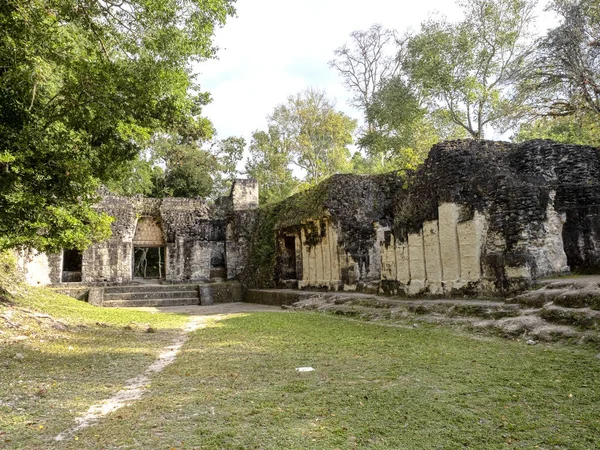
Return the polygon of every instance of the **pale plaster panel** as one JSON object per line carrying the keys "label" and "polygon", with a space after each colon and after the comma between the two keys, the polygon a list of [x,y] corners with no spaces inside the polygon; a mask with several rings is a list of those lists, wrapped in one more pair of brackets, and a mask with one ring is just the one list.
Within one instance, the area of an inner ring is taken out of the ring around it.
{"label": "pale plaster panel", "polygon": [[387,246],[386,245],[385,241],[380,243],[381,251],[381,280],[395,280],[397,271],[396,266],[395,241],[394,237],[392,236]]}
{"label": "pale plaster panel", "polygon": [[442,280],[442,269],[440,251],[438,221],[429,221],[423,223],[423,233],[424,249],[426,273],[426,280],[430,283],[440,283]]}
{"label": "pale plaster panel", "polygon": [[523,266],[515,267],[505,266],[505,273],[507,278],[524,278],[528,279],[532,276],[531,272],[531,268],[528,266]]}
{"label": "pale plaster panel", "polygon": [[460,259],[460,254],[457,229],[460,210],[460,206],[453,203],[443,203],[438,207],[439,225],[439,231],[440,249],[443,277],[443,281],[455,281],[459,279],[461,274]]}
{"label": "pale plaster panel", "polygon": [[310,266],[309,259],[308,248],[305,244],[306,238],[304,229],[301,229],[301,243],[300,243],[302,258],[302,282],[308,283],[310,279]]}
{"label": "pale plaster panel", "polygon": [[409,246],[407,241],[403,242],[396,240],[395,250],[396,264],[397,269],[396,274],[396,280],[404,284],[408,284],[411,279],[410,263],[409,252]]}
{"label": "pale plaster panel", "polygon": [[461,270],[461,279],[465,281],[479,281],[481,277],[481,251],[486,238],[487,226],[485,217],[481,214],[476,212],[473,220],[459,223],[457,227],[459,243],[460,260]]}
{"label": "pale plaster panel", "polygon": [[322,275],[322,280],[328,284],[332,281],[331,259],[331,255],[330,246],[329,242],[330,240],[328,232],[328,225],[326,222],[326,235],[323,239],[320,245],[322,254],[322,268],[323,266]]}
{"label": "pale plaster panel", "polygon": [[327,229],[330,255],[331,255],[331,276],[332,282],[339,283],[341,278],[339,257],[340,251],[338,247],[338,237],[336,228],[333,224],[328,221],[327,225]]}
{"label": "pale plaster panel", "polygon": [[411,279],[409,287],[409,293],[414,294],[423,290],[424,288],[426,277],[426,271],[424,251],[423,236],[422,230],[418,233],[410,233],[408,237],[409,255]]}
{"label": "pale plaster panel", "polygon": [[51,284],[50,273],[51,269],[47,255],[39,252],[33,249],[28,249],[17,252],[17,269],[24,275],[26,283],[33,286],[43,286]]}
{"label": "pale plaster panel", "polygon": [[306,246],[308,252],[309,268],[309,276],[308,280],[312,286],[317,282],[317,261],[315,247]]}
{"label": "pale plaster panel", "polygon": [[568,272],[569,268],[567,261],[562,234],[564,224],[566,220],[566,214],[557,212],[554,207],[555,191],[550,191],[550,200],[547,207],[546,214],[547,220],[542,224],[544,232],[542,240],[532,240],[530,250],[536,261],[536,274],[532,276],[540,277],[552,274]]}
{"label": "pale plaster panel", "polygon": [[101,262],[101,266],[100,275],[102,279],[109,280],[111,279],[110,250],[104,245],[98,250],[99,258]]}
{"label": "pale plaster panel", "polygon": [[[324,276],[323,253],[323,245],[322,241],[313,247],[312,252],[314,254],[315,262],[316,274],[314,282],[318,285],[323,284]],[[320,229],[320,221],[315,221],[317,229]]]}

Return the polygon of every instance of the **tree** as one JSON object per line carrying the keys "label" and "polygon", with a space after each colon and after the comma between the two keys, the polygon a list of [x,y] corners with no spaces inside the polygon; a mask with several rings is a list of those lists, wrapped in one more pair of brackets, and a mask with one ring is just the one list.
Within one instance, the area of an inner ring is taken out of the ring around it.
{"label": "tree", "polygon": [[109,181],[106,185],[111,192],[119,195],[130,196],[139,194],[150,197],[161,198],[170,196],[183,197],[201,197],[215,199],[228,194],[237,172],[237,164],[242,158],[246,140],[241,137],[232,137],[207,143],[202,140],[193,140],[174,133],[169,135],[161,135],[156,137],[149,148],[135,160],[127,162],[121,166],[124,174],[117,179]]}
{"label": "tree", "polygon": [[[595,0],[555,0],[550,7],[562,17],[562,23],[539,41],[535,57],[530,65],[525,82],[522,87],[525,93],[530,98],[535,114],[556,117],[575,115],[600,115],[600,4]],[[582,116],[578,120],[566,122],[581,122]],[[563,119],[560,123],[565,124]]]}
{"label": "tree", "polygon": [[559,142],[565,143],[600,147],[600,125],[597,115],[590,113],[581,113],[579,112],[575,114],[552,116],[547,115],[536,119],[521,126],[515,138],[516,141],[524,141],[534,139],[549,139]]}
{"label": "tree", "polygon": [[122,165],[136,158],[155,134],[183,128],[199,120],[206,97],[193,82],[190,63],[214,56],[216,50],[211,41],[214,27],[223,24],[227,16],[233,13],[233,0],[191,1],[109,0],[7,0],[0,4],[0,184],[0,248],[26,245],[49,251],[65,248],[84,248],[93,240],[105,237],[109,231],[109,219],[92,210],[99,184],[123,174]]}
{"label": "tree", "polygon": [[214,184],[211,196],[215,198],[221,196],[228,195],[231,190],[232,184],[238,172],[237,167],[238,163],[242,160],[246,142],[243,137],[230,136],[228,138],[218,141],[211,146],[211,153],[216,163],[216,169],[212,174]]}
{"label": "tree", "polygon": [[342,77],[345,87],[353,94],[352,101],[353,106],[365,112],[376,92],[384,81],[393,77],[398,74],[401,59],[399,55],[402,45],[397,35],[396,31],[384,28],[379,24],[374,24],[367,30],[357,30],[350,34],[351,39],[350,44],[345,44],[334,51],[335,58],[329,62],[329,66],[337,70]]}
{"label": "tree", "polygon": [[534,1],[528,0],[464,0],[458,3],[465,12],[465,19],[457,24],[431,19],[423,24],[420,32],[408,40],[407,55],[403,62],[403,68],[409,75],[411,82],[416,83],[432,110],[437,110],[449,116],[453,122],[464,129],[475,139],[482,139],[486,125],[500,128],[523,115],[525,99],[515,93],[514,86],[531,51],[528,30],[533,20]]}
{"label": "tree", "polygon": [[348,147],[353,141],[352,134],[356,126],[356,121],[336,110],[334,103],[327,98],[324,92],[312,89],[308,89],[295,96],[289,97],[287,102],[276,107],[273,113],[269,118],[269,125],[277,128],[291,157],[291,162],[306,172],[306,178],[309,183],[315,184],[324,178],[333,174],[348,171],[351,167],[349,162],[350,154]]}
{"label": "tree", "polygon": [[283,137],[278,127],[270,125],[267,131],[254,131],[249,148],[249,158],[246,164],[246,173],[251,177],[257,180],[259,185],[259,198],[261,205],[280,201],[295,193],[298,188],[300,181],[294,176],[290,167],[292,163],[292,157],[287,146],[288,142]]}
{"label": "tree", "polygon": [[305,173],[304,181],[310,186],[333,174],[350,171],[352,166],[348,146],[353,142],[352,135],[357,123],[341,112],[335,110],[334,104],[320,90],[308,89],[294,96],[289,97],[286,103],[278,105],[268,119],[268,131],[255,131],[250,147],[250,158],[246,166],[246,172],[258,180],[262,199],[266,201],[283,199],[297,189],[301,181],[293,176],[293,165]]}
{"label": "tree", "polygon": [[361,159],[355,159],[355,163],[359,163],[356,169],[360,167],[367,168],[369,172],[384,172],[394,170],[414,169],[423,161],[432,145],[440,139],[429,119],[427,110],[422,107],[417,95],[399,75],[384,83],[374,95],[371,103],[367,109],[367,118],[372,127],[363,134],[358,141],[358,145],[365,150],[368,157],[371,162],[365,166]]}
{"label": "tree", "polygon": [[358,144],[366,153],[368,162],[358,157],[353,158],[356,171],[365,171],[369,173],[388,172],[392,170],[414,169],[423,162],[432,146],[441,140],[464,138],[467,133],[439,111],[429,112],[423,105],[418,93],[399,75],[385,82],[375,94],[371,103],[367,109],[367,116],[372,126],[370,130],[366,130],[358,140]]}

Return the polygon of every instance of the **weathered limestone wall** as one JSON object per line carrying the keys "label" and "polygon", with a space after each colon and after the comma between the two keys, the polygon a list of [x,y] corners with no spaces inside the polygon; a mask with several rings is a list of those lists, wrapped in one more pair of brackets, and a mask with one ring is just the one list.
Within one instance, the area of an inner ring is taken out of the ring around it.
{"label": "weathered limestone wall", "polygon": [[231,197],[234,211],[254,209],[258,207],[258,182],[253,179],[236,179],[233,184],[232,188]]}
{"label": "weathered limestone wall", "polygon": [[[302,271],[298,273],[299,286],[339,289],[352,289],[414,295],[424,293],[443,295],[454,293],[506,292],[528,286],[536,278],[575,269],[600,272],[600,154],[595,148],[564,145],[546,141],[534,141],[518,144],[500,142],[467,140],[444,142],[433,147],[427,160],[417,171],[403,175],[371,176],[335,175],[315,188],[294,196],[272,210],[275,217],[274,234],[297,227],[298,239],[302,244]],[[318,228],[326,217],[325,235],[315,240],[309,229]]]}
{"label": "weathered limestone wall", "polygon": [[[338,233],[335,227],[326,218],[319,220],[311,221],[310,227],[302,228],[296,240],[296,255],[300,256],[296,259],[297,269],[301,268],[298,287],[317,287],[337,290],[342,284],[342,272],[349,279],[356,279],[357,266],[352,260],[338,245]],[[321,235],[317,243],[310,246],[310,239],[307,232],[311,229],[318,230]]]}
{"label": "weathered limestone wall", "polygon": [[225,236],[225,244],[226,250],[225,254],[226,278],[230,280],[238,279],[245,269],[248,262],[248,248],[252,235],[256,221],[256,216],[255,212],[258,207],[259,199],[259,194],[258,181],[251,179],[236,179],[232,185],[231,198],[231,206],[232,212],[226,227]]}
{"label": "weathered limestone wall", "polygon": [[143,199],[136,198],[132,199],[110,195],[103,196],[102,202],[96,206],[97,210],[102,211],[115,218],[111,225],[112,235],[108,240],[90,246],[82,255],[82,281],[86,283],[109,282],[126,282],[132,280],[133,259],[133,247],[132,243],[136,228],[138,215],[151,216],[156,214],[158,209],[158,202],[154,199]]}
{"label": "weathered limestone wall", "polygon": [[[370,251],[369,264],[359,265],[340,243],[338,227],[326,218],[305,223],[296,234],[296,249],[299,253],[298,288],[316,288],[376,291],[381,290],[389,293],[414,295],[423,293],[444,294],[453,292],[481,279],[481,256],[486,240],[487,226],[485,217],[477,212],[473,219],[458,223],[461,206],[454,204],[441,204],[439,210],[439,220],[425,222],[420,232],[408,234],[404,240],[397,239],[389,227],[375,225],[377,242]],[[310,236],[310,230],[319,230],[319,239]]]}
{"label": "weathered limestone wall", "polygon": [[486,238],[486,226],[485,217],[478,213],[472,220],[458,223],[460,205],[446,203],[439,206],[439,220],[425,222],[422,229],[417,233],[411,233],[403,240],[397,239],[393,234],[387,239],[380,242],[382,265],[381,279],[383,291],[394,294],[406,294],[413,295],[422,293],[439,294],[447,294],[465,288],[470,282],[478,282],[481,278],[480,257]]}
{"label": "weathered limestone wall", "polygon": [[52,283],[51,276],[51,264],[46,254],[37,252],[37,251],[29,248],[14,252],[17,259],[17,269],[24,277],[27,283],[34,286],[45,286]]}
{"label": "weathered limestone wall", "polygon": [[[134,247],[165,247],[165,279],[169,281],[207,281],[225,278],[236,279],[242,259],[238,253],[245,248],[243,239],[237,239],[233,229],[236,217],[250,214],[249,209],[257,207],[258,201],[258,186],[254,180],[236,180],[230,197],[221,199],[214,205],[208,205],[204,199],[174,198],[155,199],[139,197],[123,197],[106,194],[95,208],[115,218],[111,225],[112,235],[108,240],[90,246],[81,257],[81,281],[88,284],[109,283],[125,283],[133,280]],[[63,254],[23,258],[23,270],[27,270],[32,283],[47,284],[57,284],[70,281],[63,271]]]}

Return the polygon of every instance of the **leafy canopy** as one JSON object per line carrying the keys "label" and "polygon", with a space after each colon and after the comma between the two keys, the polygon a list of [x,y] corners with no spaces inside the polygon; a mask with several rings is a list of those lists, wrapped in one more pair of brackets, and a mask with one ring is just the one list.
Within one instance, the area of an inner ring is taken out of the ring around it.
{"label": "leafy canopy", "polygon": [[352,135],[357,122],[336,109],[333,102],[327,98],[324,92],[310,88],[294,96],[289,97],[286,103],[278,105],[268,119],[268,131],[255,131],[250,147],[250,158],[246,166],[246,172],[258,180],[263,199],[272,200],[281,199],[293,192],[298,187],[301,180],[294,179],[291,168],[295,166],[304,172],[305,185],[313,185],[333,174],[351,171],[352,167],[348,146],[354,141]]}
{"label": "leafy canopy", "polygon": [[201,108],[207,98],[194,82],[190,63],[215,56],[212,37],[215,26],[223,25],[227,16],[234,13],[233,0],[73,0],[6,0],[0,4],[0,176],[0,248],[28,245],[43,250],[86,246],[93,240],[104,238],[109,234],[109,218],[93,211],[98,186],[124,174],[123,164],[131,164],[155,134],[202,126]]}
{"label": "leafy canopy", "polygon": [[555,117],[587,114],[600,115],[600,3],[596,0],[553,0],[551,7],[563,21],[540,40],[523,84],[521,88],[538,114]]}
{"label": "leafy canopy", "polygon": [[519,118],[523,111],[525,99],[515,94],[514,86],[518,80],[531,49],[529,30],[533,20],[534,0],[464,0],[459,3],[465,13],[464,20],[456,24],[433,18],[423,24],[420,32],[408,41],[407,55],[403,62],[403,67],[412,82],[416,83],[425,99],[429,102],[428,109],[442,112],[474,138],[481,139],[487,125],[500,128]]}

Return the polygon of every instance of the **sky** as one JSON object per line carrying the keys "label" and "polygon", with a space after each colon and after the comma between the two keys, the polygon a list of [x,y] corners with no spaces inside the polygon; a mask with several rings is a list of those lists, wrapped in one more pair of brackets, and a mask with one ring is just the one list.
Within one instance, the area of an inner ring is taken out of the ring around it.
{"label": "sky", "polygon": [[360,121],[361,113],[347,104],[351,94],[346,91],[337,72],[327,66],[333,55],[334,50],[349,41],[351,31],[365,30],[375,23],[403,32],[409,30],[418,31],[420,24],[432,14],[437,17],[443,16],[452,21],[459,20],[463,14],[452,0],[271,0],[237,0],[237,17],[230,18],[225,26],[216,32],[215,43],[219,48],[218,59],[202,62],[196,68],[202,89],[211,93],[214,102],[204,108],[204,113],[213,123],[220,139],[230,136],[243,136],[249,144],[253,130],[266,129],[267,117],[278,104],[284,103],[289,96],[296,94],[309,87],[323,89],[330,98],[336,100],[337,109]]}

